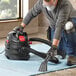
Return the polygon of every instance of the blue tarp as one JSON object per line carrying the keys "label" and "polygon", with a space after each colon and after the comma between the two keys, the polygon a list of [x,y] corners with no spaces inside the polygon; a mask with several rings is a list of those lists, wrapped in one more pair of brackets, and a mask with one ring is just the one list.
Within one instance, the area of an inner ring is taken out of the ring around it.
{"label": "blue tarp", "polygon": [[[74,67],[76,67],[76,65],[70,66],[68,66],[66,65],[67,59],[68,58],[61,60],[59,56],[59,59],[61,63],[60,64],[56,64],[49,62],[48,65],[48,71],[46,72],[39,72],[38,70],[40,65],[43,60],[43,59],[33,54],[29,54],[31,55],[31,57],[29,61],[21,61],[13,60],[9,60],[5,57],[4,53],[2,54],[0,54],[0,76],[27,76],[39,74],[44,73],[55,71],[56,71],[69,68]],[[47,52],[48,51],[50,47],[48,45],[42,44],[35,44],[30,46],[32,47],[32,48],[42,52]],[[4,47],[0,47],[0,52],[4,50]]]}

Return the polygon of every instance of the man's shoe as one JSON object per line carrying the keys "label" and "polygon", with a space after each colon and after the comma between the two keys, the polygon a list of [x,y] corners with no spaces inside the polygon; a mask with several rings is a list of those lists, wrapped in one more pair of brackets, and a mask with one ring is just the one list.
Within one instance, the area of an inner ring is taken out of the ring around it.
{"label": "man's shoe", "polygon": [[68,67],[69,66],[76,65],[76,56],[69,56],[67,62]]}

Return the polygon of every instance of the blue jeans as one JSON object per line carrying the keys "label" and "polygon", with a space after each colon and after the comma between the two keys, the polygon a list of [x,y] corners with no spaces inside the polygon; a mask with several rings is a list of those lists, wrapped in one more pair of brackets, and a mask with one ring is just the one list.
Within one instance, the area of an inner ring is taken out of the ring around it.
{"label": "blue jeans", "polygon": [[67,46],[66,51],[68,55],[72,55],[76,56],[76,32],[68,34],[67,35]]}
{"label": "blue jeans", "polygon": [[[60,42],[58,48],[59,50],[64,51],[70,56],[71,55],[72,56],[76,56],[76,32],[75,32],[68,34],[63,30],[62,33]],[[51,29],[51,41],[53,39],[54,31],[54,29]],[[76,20],[75,19],[75,21],[76,21]]]}

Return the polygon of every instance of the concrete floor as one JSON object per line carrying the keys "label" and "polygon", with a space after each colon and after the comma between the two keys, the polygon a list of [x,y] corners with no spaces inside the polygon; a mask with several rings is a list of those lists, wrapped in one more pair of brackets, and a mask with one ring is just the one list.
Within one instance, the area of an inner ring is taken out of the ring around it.
{"label": "concrete floor", "polygon": [[[72,69],[63,70],[54,72],[49,73],[40,75],[36,75],[39,76],[76,76],[76,68],[72,68]],[[47,39],[46,34],[47,33],[42,31],[44,30],[40,30],[39,33],[29,35],[29,37],[37,37],[45,39]],[[0,38],[0,48],[2,45],[3,47],[6,39],[7,38],[2,38],[1,40]],[[42,29],[42,28],[41,27],[41,29]],[[44,29],[44,28],[43,27],[43,29]]]}

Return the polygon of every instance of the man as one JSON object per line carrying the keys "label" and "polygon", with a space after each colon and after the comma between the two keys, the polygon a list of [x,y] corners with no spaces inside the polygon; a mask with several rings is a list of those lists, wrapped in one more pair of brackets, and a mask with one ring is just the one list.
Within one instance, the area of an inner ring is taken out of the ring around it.
{"label": "man", "polygon": [[28,13],[26,17],[24,19],[21,25],[21,27],[24,27],[22,28],[26,27],[26,24],[27,26],[29,22],[35,17],[42,12],[43,12],[48,19],[50,24],[51,29],[51,33],[52,45],[53,50],[54,48],[58,48],[59,50],[66,51],[69,56],[67,62],[68,65],[76,64],[76,52],[75,54],[76,50],[71,49],[72,46],[67,43],[68,38],[69,36],[68,34],[68,37],[66,37],[68,33],[65,33],[64,27],[67,31],[67,26],[66,28],[67,24],[65,27],[65,25],[70,18],[73,11],[73,7],[72,6],[68,0],[38,0],[36,4],[34,6]]}

